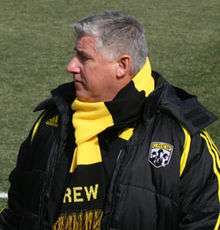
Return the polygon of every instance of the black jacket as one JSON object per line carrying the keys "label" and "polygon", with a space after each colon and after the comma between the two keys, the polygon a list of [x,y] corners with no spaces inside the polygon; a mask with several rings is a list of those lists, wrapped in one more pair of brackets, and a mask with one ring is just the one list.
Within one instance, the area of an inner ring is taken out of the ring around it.
{"label": "black jacket", "polygon": [[[133,123],[135,127],[133,135],[128,142],[118,138],[118,132],[127,127],[119,127],[114,130],[110,129],[105,130],[99,137],[103,161],[109,180],[108,193],[102,223],[103,229],[124,230],[167,229],[171,230],[182,229],[219,229],[219,214],[220,210],[218,193],[220,188],[219,155],[217,150],[204,128],[214,121],[215,117],[199,104],[195,97],[178,88],[173,87],[157,74],[154,73],[157,89],[146,98],[138,122]],[[75,146],[71,118],[72,114],[69,106],[73,99],[72,90],[73,86],[72,83],[61,86],[52,93],[52,97],[39,105],[36,110],[44,110],[36,122],[28,137],[21,146],[16,165],[10,176],[10,183],[8,208],[2,211],[0,218],[0,229],[45,230],[50,229],[57,217],[64,192],[64,182],[72,157],[72,153]],[[60,118],[54,120],[54,126],[45,125],[57,116]]]}

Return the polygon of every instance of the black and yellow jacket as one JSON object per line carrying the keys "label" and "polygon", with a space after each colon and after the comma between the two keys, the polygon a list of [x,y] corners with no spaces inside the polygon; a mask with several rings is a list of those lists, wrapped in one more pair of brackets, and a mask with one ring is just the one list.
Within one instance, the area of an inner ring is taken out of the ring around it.
{"label": "black and yellow jacket", "polygon": [[[134,82],[130,82],[111,102],[104,103],[106,107],[112,116],[114,125],[107,128],[98,135],[98,142],[100,147],[106,183],[105,190],[105,199],[101,223],[102,229],[110,230],[161,230],[166,229],[173,230],[220,229],[220,156],[217,148],[212,141],[205,128],[216,119],[200,104],[195,97],[178,88],[172,86],[158,74],[153,71],[155,89],[147,98],[144,92],[136,89]],[[75,97],[73,91],[73,82],[61,86],[52,92],[52,97],[41,103],[36,110],[43,110],[27,138],[21,146],[18,156],[16,166],[10,175],[10,183],[8,207],[1,212],[0,219],[0,229],[18,230],[43,230],[52,229],[59,218],[64,199],[66,182],[73,159],[73,151],[76,147],[72,121],[72,111],[71,106]]]}

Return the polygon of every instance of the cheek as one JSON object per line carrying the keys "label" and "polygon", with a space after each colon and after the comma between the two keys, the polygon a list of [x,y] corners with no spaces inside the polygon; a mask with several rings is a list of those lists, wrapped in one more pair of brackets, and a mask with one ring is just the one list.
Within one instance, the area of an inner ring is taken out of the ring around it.
{"label": "cheek", "polygon": [[94,91],[98,90],[100,82],[104,81],[101,79],[100,78],[101,75],[99,74],[98,73],[95,68],[85,68],[83,72],[82,73],[82,78],[85,84],[85,87],[90,91]]}
{"label": "cheek", "polygon": [[108,68],[106,69],[102,72],[106,74],[103,74],[103,80],[106,86],[110,86],[115,84],[115,74],[112,68]]}
{"label": "cheek", "polygon": [[89,66],[84,66],[84,67],[81,72],[82,77],[84,80],[84,81],[88,83],[89,82],[90,82],[93,77],[92,77],[96,72],[94,68],[92,68],[88,65]]}
{"label": "cheek", "polygon": [[83,72],[86,83],[87,86],[89,90],[95,91],[98,93],[101,91],[105,92],[105,89],[107,89],[111,88],[114,84],[114,73],[112,68],[110,68],[106,65],[97,66],[93,65],[88,65],[87,67],[86,65]]}
{"label": "cheek", "polygon": [[89,63],[87,64],[85,64],[82,72],[86,81],[89,82],[90,82],[96,79],[96,75],[97,76],[101,75],[99,74],[100,72],[96,65]]}

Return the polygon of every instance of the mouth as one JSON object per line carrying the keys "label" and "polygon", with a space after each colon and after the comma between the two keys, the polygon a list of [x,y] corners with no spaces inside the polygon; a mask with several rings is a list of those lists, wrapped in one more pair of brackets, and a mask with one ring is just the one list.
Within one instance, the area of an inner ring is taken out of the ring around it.
{"label": "mouth", "polygon": [[74,83],[74,86],[76,90],[80,90],[84,88],[85,87],[83,82],[82,81],[77,79],[73,79]]}
{"label": "mouth", "polygon": [[78,79],[76,75],[73,75],[73,81],[76,82],[82,83],[82,82],[79,78]]}
{"label": "mouth", "polygon": [[83,84],[83,82],[79,80],[75,79],[73,80],[75,84]]}

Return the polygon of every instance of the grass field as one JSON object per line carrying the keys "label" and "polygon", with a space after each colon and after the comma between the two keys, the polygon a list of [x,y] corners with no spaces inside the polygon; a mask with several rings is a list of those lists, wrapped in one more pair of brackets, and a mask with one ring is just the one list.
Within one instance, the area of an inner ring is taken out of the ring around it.
{"label": "grass field", "polygon": [[[192,93],[198,95],[200,101],[219,117],[220,113],[220,80],[219,76],[220,69],[219,65],[220,35],[220,2],[216,0],[190,0],[177,1],[173,0],[129,0],[125,1],[107,0],[103,1],[49,0],[1,0],[0,7],[0,107],[0,191],[8,191],[8,174],[14,165],[19,145],[26,135],[37,115],[31,112],[36,104],[49,95],[49,91],[61,83],[70,81],[71,77],[64,71],[67,63],[71,56],[73,48],[73,34],[70,26],[73,21],[94,12],[110,9],[121,10],[135,16],[144,24],[150,52],[150,57],[153,68],[163,74],[170,82],[182,87]],[[220,145],[220,122],[216,121],[209,129],[217,144]],[[5,205],[5,201],[0,200],[0,209]]]}

